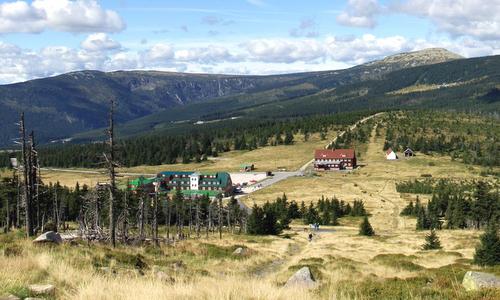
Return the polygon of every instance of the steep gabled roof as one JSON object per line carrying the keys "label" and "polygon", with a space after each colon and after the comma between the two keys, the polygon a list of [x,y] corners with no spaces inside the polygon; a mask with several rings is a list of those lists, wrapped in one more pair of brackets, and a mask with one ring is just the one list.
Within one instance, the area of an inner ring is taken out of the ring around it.
{"label": "steep gabled roof", "polygon": [[355,158],[355,150],[353,149],[333,149],[335,150],[329,149],[325,150],[321,149],[317,149],[316,151],[315,149],[315,159],[351,159]]}

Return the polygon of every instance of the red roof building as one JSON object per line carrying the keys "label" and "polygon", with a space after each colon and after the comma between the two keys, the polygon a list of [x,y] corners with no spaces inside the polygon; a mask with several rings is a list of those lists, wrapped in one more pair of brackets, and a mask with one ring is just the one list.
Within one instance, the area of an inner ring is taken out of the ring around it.
{"label": "red roof building", "polygon": [[355,150],[353,149],[333,149],[318,150],[320,149],[316,150],[315,149],[314,166],[316,170],[334,170],[353,169],[357,166]]}

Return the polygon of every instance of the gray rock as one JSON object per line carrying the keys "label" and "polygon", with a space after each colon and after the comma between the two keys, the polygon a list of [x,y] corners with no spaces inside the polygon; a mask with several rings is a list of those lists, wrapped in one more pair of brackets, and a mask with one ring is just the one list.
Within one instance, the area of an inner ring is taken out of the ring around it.
{"label": "gray rock", "polygon": [[492,274],[472,271],[468,271],[464,276],[462,284],[466,290],[471,291],[475,290],[479,290],[483,288],[500,288],[500,278]]}
{"label": "gray rock", "polygon": [[314,279],[310,271],[309,267],[302,267],[304,268],[299,269],[296,273],[289,278],[285,285],[285,287],[298,287],[313,288],[317,286],[317,282]]}
{"label": "gray rock", "polygon": [[12,295],[4,296],[0,296],[0,300],[21,300],[20,298],[16,296],[11,294]]}
{"label": "gray rock", "polygon": [[63,241],[59,233],[51,231],[49,231],[42,234],[33,241],[35,243],[54,243],[59,244],[63,242]]}
{"label": "gray rock", "polygon": [[234,250],[233,255],[245,255],[247,252],[247,250],[241,247],[238,247],[238,248]]}
{"label": "gray rock", "polygon": [[41,295],[54,295],[55,291],[55,286],[51,284],[36,284],[28,286],[29,293],[36,296]]}
{"label": "gray rock", "polygon": [[175,279],[174,278],[170,276],[166,273],[162,271],[157,271],[155,274],[156,278],[161,281],[167,283],[174,283],[175,281]]}

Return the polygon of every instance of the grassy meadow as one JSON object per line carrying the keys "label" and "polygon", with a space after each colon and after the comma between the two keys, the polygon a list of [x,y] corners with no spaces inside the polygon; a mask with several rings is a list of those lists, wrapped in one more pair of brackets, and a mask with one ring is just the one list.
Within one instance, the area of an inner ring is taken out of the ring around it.
{"label": "grassy meadow", "polygon": [[[358,229],[362,218],[350,217],[341,218],[339,226],[323,226],[310,243],[307,239],[310,230],[297,219],[290,228],[278,236],[256,236],[225,233],[221,241],[216,233],[157,247],[150,246],[119,246],[114,250],[107,245],[72,242],[57,246],[36,246],[22,237],[21,231],[0,235],[0,295],[30,296],[26,286],[36,283],[53,283],[57,289],[54,298],[61,299],[468,299],[500,299],[500,290],[486,290],[467,293],[461,285],[463,276],[467,270],[480,270],[500,275],[500,267],[481,268],[470,264],[481,233],[475,230],[438,230],[443,250],[422,251],[422,247],[427,231],[415,231],[415,219],[399,216],[400,211],[415,195],[397,193],[395,182],[431,175],[434,178],[442,178],[499,180],[493,177],[480,177],[484,167],[467,165],[445,156],[435,156],[418,153],[416,157],[387,162],[383,150],[384,134],[376,135],[374,128],[369,144],[357,145],[361,167],[351,172],[312,173],[303,177],[291,178],[254,193],[242,199],[247,205],[262,204],[286,193],[289,200],[308,203],[318,200],[322,195],[351,202],[355,199],[363,200],[376,234],[372,237],[358,236]],[[252,162],[261,171],[283,166],[294,170],[312,158],[313,149],[325,146],[325,142],[315,135],[305,142],[298,135],[294,146],[267,147],[252,151],[235,151],[223,154],[217,160],[188,165],[146,166],[119,170],[123,172],[152,173],[164,169],[237,170],[241,163]],[[319,285],[311,290],[295,287],[283,287],[288,278],[303,266],[308,266]],[[70,185],[83,180],[99,181],[99,176],[78,177],[61,172],[42,172],[47,180],[53,180]],[[232,251],[241,246],[247,251],[242,256],[234,255]],[[336,132],[329,132],[328,139],[333,138]],[[429,196],[420,195],[422,202]]]}

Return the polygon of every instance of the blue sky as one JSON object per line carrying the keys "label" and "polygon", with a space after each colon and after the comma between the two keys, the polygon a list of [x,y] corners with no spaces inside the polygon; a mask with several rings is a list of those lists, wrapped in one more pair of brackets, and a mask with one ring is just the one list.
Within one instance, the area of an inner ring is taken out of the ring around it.
{"label": "blue sky", "polygon": [[204,1],[200,0],[166,1],[109,0],[105,1],[83,0],[39,0],[29,1],[0,1],[0,62],[4,67],[0,72],[0,83],[9,83],[84,69],[96,69],[106,71],[125,69],[151,69],[173,71],[242,74],[268,74],[345,68],[396,53],[434,47],[443,47],[467,57],[500,54],[500,0],[348,0],[344,1],[326,0],[297,1],[273,0],[250,0]]}

